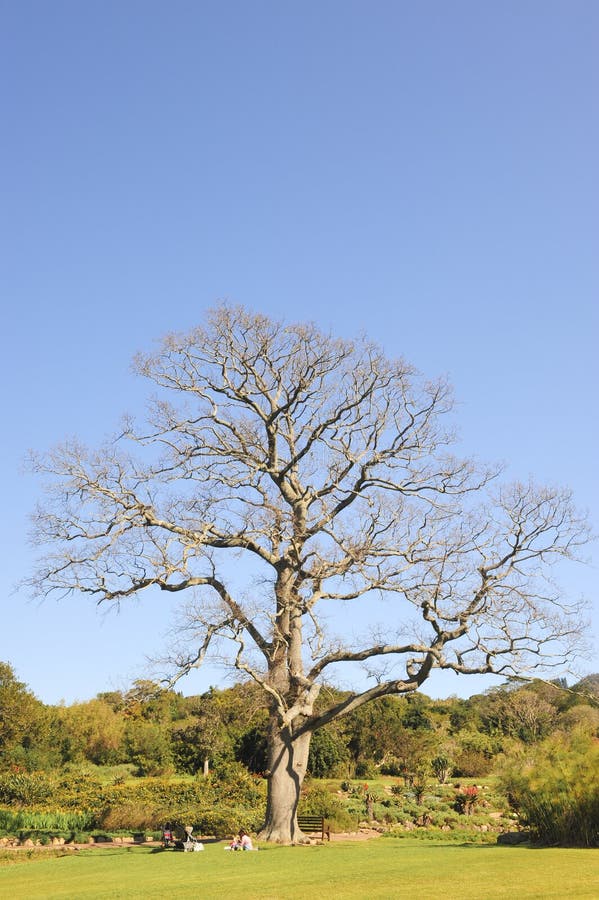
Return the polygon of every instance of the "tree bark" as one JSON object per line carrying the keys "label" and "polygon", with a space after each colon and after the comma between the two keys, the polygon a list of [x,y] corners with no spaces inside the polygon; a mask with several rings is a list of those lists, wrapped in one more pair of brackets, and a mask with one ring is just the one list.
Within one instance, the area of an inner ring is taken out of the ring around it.
{"label": "tree bark", "polygon": [[270,729],[268,790],[265,823],[259,835],[260,839],[287,844],[304,842],[307,838],[297,826],[297,811],[302,784],[306,773],[311,734],[307,732],[293,739],[287,728],[281,732],[274,722]]}

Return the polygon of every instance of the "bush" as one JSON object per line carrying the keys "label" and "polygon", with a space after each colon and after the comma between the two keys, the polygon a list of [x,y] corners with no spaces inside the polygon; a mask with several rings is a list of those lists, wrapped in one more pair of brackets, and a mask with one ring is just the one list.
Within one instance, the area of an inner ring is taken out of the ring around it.
{"label": "bush", "polygon": [[390,776],[397,777],[401,775],[405,769],[405,764],[397,760],[390,760],[380,765],[380,774]]}
{"label": "bush", "polygon": [[21,772],[0,774],[0,803],[29,806],[37,804],[47,799],[53,795],[55,787],[54,782],[43,772],[27,773]]}
{"label": "bush", "polygon": [[90,843],[92,838],[91,837],[91,833],[84,831],[79,831],[74,833],[72,839],[74,843],[83,844]]}
{"label": "bush", "polygon": [[202,778],[199,784],[205,790],[207,783],[218,797],[226,802],[244,805],[253,806],[260,803],[264,796],[264,791],[266,783],[264,779],[249,772],[242,764],[235,762],[228,762],[214,768],[210,778]]}
{"label": "bush", "polygon": [[373,804],[373,814],[375,822],[382,822],[388,824],[393,824],[403,820],[403,816],[401,810],[397,807],[385,801]]}
{"label": "bush", "polygon": [[183,781],[174,781],[162,778],[149,778],[127,784],[122,782],[102,784],[80,772],[63,773],[61,778],[51,778],[42,774],[12,773],[0,776],[0,793],[6,808],[0,810],[0,832],[15,834],[25,830],[40,830],[46,832],[87,832],[96,826],[112,831],[123,830],[127,832],[159,829],[165,821],[175,821],[183,825],[192,825],[206,833],[228,834],[242,827],[253,830],[262,823],[265,804],[265,780],[251,775],[241,766],[234,763],[218,769],[209,777]]}
{"label": "bush", "polygon": [[472,815],[476,804],[479,800],[478,788],[475,786],[467,786],[456,794],[454,804],[454,809],[464,815]]}
{"label": "bush", "polygon": [[207,777],[181,782],[158,779],[145,779],[134,785],[107,786],[103,793],[103,804],[99,822],[105,828],[115,830],[150,830],[160,828],[165,821],[177,822],[180,826],[192,825],[197,833],[223,835],[235,832],[241,827],[253,830],[263,821],[265,802],[264,781],[251,776],[245,769],[237,764],[228,764]]}
{"label": "bush", "polygon": [[122,830],[137,832],[156,827],[158,815],[155,809],[148,807],[146,803],[136,800],[131,800],[114,807],[109,807],[101,818],[101,825],[109,831]]}
{"label": "bush", "polygon": [[537,839],[543,843],[587,847],[599,847],[599,746],[588,733],[576,732],[571,736],[561,735],[550,739],[525,757],[517,756],[506,765],[501,779],[511,805],[520,815],[522,821],[530,826]]}
{"label": "bush", "polygon": [[433,773],[438,780],[440,784],[444,784],[453,768],[452,759],[447,753],[438,753],[431,761],[431,768]]}
{"label": "bush", "polygon": [[357,763],[355,769],[355,776],[358,778],[371,778],[376,777],[379,773],[375,762],[372,760],[365,759],[367,760],[362,760]]}
{"label": "bush", "polygon": [[93,814],[88,811],[56,810],[51,812],[45,811],[0,809],[0,833],[13,834],[24,831],[40,831],[49,832],[58,836],[69,834],[76,830],[91,827],[94,819]]}
{"label": "bush", "polygon": [[60,778],[53,786],[52,798],[53,806],[72,807],[78,809],[100,809],[104,802],[103,785],[88,774],[88,773],[78,772],[63,772]]}
{"label": "bush", "polygon": [[453,772],[454,776],[463,777],[480,778],[488,775],[491,771],[493,767],[493,760],[484,752],[472,749],[466,749],[459,753],[456,758]]}
{"label": "bush", "polygon": [[241,827],[248,832],[256,832],[263,823],[264,815],[261,810],[254,810],[232,806],[220,806],[216,809],[212,808],[205,808],[197,813],[198,826],[196,830],[201,835],[213,835],[218,838],[224,838],[238,833]]}
{"label": "bush", "polygon": [[298,812],[301,815],[316,815],[323,816],[329,823],[333,831],[341,832],[355,830],[359,815],[354,816],[345,803],[336,796],[332,794],[322,785],[315,785],[310,787],[304,792],[300,801]]}

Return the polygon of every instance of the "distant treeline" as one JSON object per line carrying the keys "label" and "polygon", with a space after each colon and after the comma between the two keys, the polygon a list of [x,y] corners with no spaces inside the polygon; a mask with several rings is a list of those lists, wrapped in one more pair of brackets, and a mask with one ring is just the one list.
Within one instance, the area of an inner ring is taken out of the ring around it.
{"label": "distant treeline", "polygon": [[[0,770],[50,771],[81,762],[105,766],[129,763],[138,775],[196,774],[227,763],[240,762],[253,774],[267,770],[265,733],[267,718],[263,692],[248,682],[225,689],[212,688],[203,695],[187,697],[149,681],[136,681],[128,691],[103,692],[87,702],[56,706],[44,704],[18,679],[9,663],[0,663]],[[385,698],[367,705],[313,734],[308,770],[313,777],[368,778],[377,773],[395,775],[427,769],[440,777],[483,777],[491,772],[498,757],[538,744],[553,735],[580,730],[599,737],[599,675],[592,675],[569,687],[563,680],[552,682],[533,681],[520,686],[508,684],[465,699],[433,700],[423,694]],[[327,699],[344,694],[332,686],[321,691]]]}

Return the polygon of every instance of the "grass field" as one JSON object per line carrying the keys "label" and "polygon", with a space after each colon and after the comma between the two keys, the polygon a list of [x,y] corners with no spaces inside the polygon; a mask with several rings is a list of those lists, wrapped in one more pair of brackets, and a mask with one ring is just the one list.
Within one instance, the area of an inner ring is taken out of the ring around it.
{"label": "grass field", "polygon": [[450,846],[377,839],[364,843],[334,843],[330,845],[288,848],[268,846],[255,853],[224,853],[222,844],[207,845],[203,854],[159,851],[144,847],[84,850],[61,858],[42,858],[0,867],[0,896],[18,900],[85,900],[93,898],[153,898],[176,897],[180,900],[203,897],[207,900],[301,900],[329,895],[338,900],[370,900],[374,898],[402,898],[417,900],[438,896],[453,900],[491,900],[500,899],[599,898],[599,851],[489,846]]}

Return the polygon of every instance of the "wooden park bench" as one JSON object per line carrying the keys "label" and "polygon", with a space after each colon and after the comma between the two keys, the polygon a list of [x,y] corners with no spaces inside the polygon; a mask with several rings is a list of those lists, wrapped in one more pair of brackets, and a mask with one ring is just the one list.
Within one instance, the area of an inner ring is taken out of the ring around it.
{"label": "wooden park bench", "polygon": [[330,826],[325,823],[324,817],[315,815],[298,815],[297,820],[298,826],[302,832],[309,834],[320,833],[323,842],[325,839],[325,835],[330,842]]}

